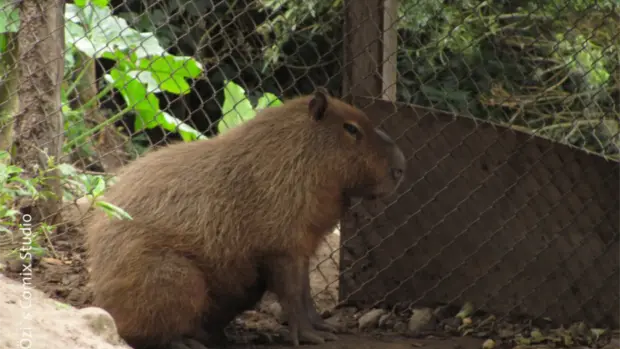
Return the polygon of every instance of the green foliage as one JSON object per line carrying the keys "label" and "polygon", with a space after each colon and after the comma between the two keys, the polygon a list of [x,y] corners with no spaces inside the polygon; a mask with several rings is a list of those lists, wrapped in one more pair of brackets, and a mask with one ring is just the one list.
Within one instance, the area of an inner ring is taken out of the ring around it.
{"label": "green foliage", "polygon": [[[139,32],[129,26],[125,20],[112,14],[107,0],[81,0],[65,6],[65,44],[68,49],[65,55],[65,72],[69,75],[75,68],[75,55],[77,51],[81,52],[92,58],[106,58],[116,61],[116,65],[104,78],[108,83],[97,97],[100,98],[115,88],[119,91],[127,104],[126,108],[110,118],[109,122],[94,128],[88,128],[85,123],[83,110],[75,110],[71,108],[67,97],[76,86],[75,82],[61,92],[67,141],[64,147],[66,151],[79,144],[78,151],[85,155],[90,155],[94,153],[89,145],[82,142],[97,131],[119,119],[128,112],[136,112],[135,127],[136,132],[150,128],[161,127],[168,131],[179,133],[185,141],[204,138],[199,132],[187,124],[160,109],[159,102],[155,94],[163,91],[179,95],[187,94],[191,89],[185,78],[197,78],[203,73],[203,66],[192,57],[168,55],[154,35],[148,32]],[[19,29],[19,11],[12,1],[2,0],[0,4],[0,33],[15,32]],[[5,37],[0,35],[0,47],[4,48]]]}
{"label": "green foliage", "polygon": [[261,11],[267,13],[268,17],[265,21],[258,25],[257,30],[263,37],[264,42],[271,43],[264,51],[264,61],[263,73],[268,66],[277,64],[283,57],[282,46],[294,36],[298,36],[302,32],[307,35],[323,35],[328,32],[333,22],[329,21],[320,21],[319,18],[325,18],[330,19],[339,16],[342,9],[343,0],[260,0]]}
{"label": "green foliage", "polygon": [[273,94],[269,93],[264,93],[258,100],[256,107],[252,107],[251,103],[247,97],[243,88],[231,81],[226,81],[224,89],[224,102],[222,108],[222,117],[218,124],[218,132],[222,133],[229,129],[234,127],[254,117],[257,111],[264,108],[281,105],[282,101]]}
{"label": "green foliage", "polygon": [[0,0],[0,34],[8,33],[10,32],[14,33],[18,31],[19,27],[19,12],[16,5],[18,4],[18,2],[7,0]]}
{"label": "green foliage", "polygon": [[90,134],[91,130],[85,120],[83,110],[75,110],[70,107],[65,89],[61,91],[61,96],[63,119],[63,124],[65,132],[65,137],[67,141],[63,146],[63,152],[68,153],[75,150],[81,158],[92,158],[97,154],[90,142],[85,142],[81,144],[73,150],[71,148],[72,144],[76,139],[80,139],[85,134]]}
{"label": "green foliage", "polygon": [[[19,217],[20,213],[17,206],[24,199],[36,200],[49,194],[38,190],[45,178],[45,174],[41,173],[33,179],[25,179],[20,176],[23,172],[22,168],[10,164],[10,156],[8,152],[4,151],[0,151],[0,237],[9,237],[9,241],[13,242],[16,241],[15,233],[20,229]],[[47,237],[50,230],[50,226],[46,224],[41,224],[37,228],[32,230],[27,239],[22,239],[21,245],[23,249],[27,246],[29,254],[25,254],[26,257],[33,256],[42,256],[47,253],[47,249],[40,244],[41,238],[43,236]],[[15,249],[10,252],[9,256],[19,254],[19,250]],[[31,258],[23,258],[28,262]]]}
{"label": "green foliage", "polygon": [[[519,127],[555,140],[573,144],[603,154],[614,153],[618,158],[620,117],[613,99],[620,83],[614,71],[620,64],[617,14],[618,0],[539,1],[529,0],[519,2],[466,0],[447,1],[439,0],[400,0],[399,5],[398,100],[405,102],[429,106]],[[268,47],[264,50],[265,59],[270,65],[287,58],[282,48],[307,37],[306,33],[323,35],[334,31],[342,20],[342,2],[331,0],[265,0],[260,2],[268,18],[258,27]]]}
{"label": "green foliage", "polygon": [[550,1],[542,3],[528,0],[517,5],[496,0],[486,2],[461,0],[449,4],[434,0],[401,0],[401,14],[404,18],[400,25],[403,38],[399,55],[399,98],[406,102],[426,105],[517,127],[538,135],[617,157],[620,141],[617,133],[620,117],[612,98],[620,81],[612,73],[618,66],[619,41],[612,39],[618,34],[618,22],[608,15],[618,7],[614,0],[581,0],[574,2]]}
{"label": "green foliage", "polygon": [[114,218],[131,220],[132,218],[128,213],[121,208],[115,205],[101,199],[107,187],[114,181],[114,177],[106,178],[102,175],[94,175],[81,173],[74,167],[68,164],[60,164],[58,167],[62,175],[64,185],[66,189],[63,193],[64,195],[63,199],[68,202],[76,200],[80,198],[86,198],[92,203],[94,207],[101,209],[107,215]]}
{"label": "green foliage", "polygon": [[558,49],[554,52],[554,56],[558,59],[563,61],[567,68],[571,71],[583,77],[585,81],[584,87],[590,89],[595,89],[600,88],[606,85],[610,78],[610,73],[605,66],[606,59],[603,52],[604,48],[589,40],[580,34],[574,36],[566,35],[563,33],[556,33],[556,39],[559,44]]}
{"label": "green foliage", "polygon": [[[49,167],[45,172],[41,171],[32,178],[25,178],[21,175],[24,171],[19,167],[11,164],[9,152],[0,151],[0,237],[10,237],[11,242],[15,240],[15,234],[20,228],[18,205],[25,200],[35,201],[43,197],[49,197],[50,193],[43,191],[39,189],[49,177],[48,173],[56,169],[60,171],[61,183],[63,187],[63,201],[71,201],[83,196],[94,202],[94,206],[102,210],[109,216],[121,219],[132,219],[127,212],[112,204],[99,199],[105,190],[107,183],[103,176],[79,173],[73,166],[66,164],[54,165],[52,158],[49,162]],[[25,244],[29,246],[30,255],[43,256],[48,253],[48,249],[41,244],[41,238],[45,238],[49,241],[49,237],[56,227],[41,222],[34,230]],[[17,254],[18,250],[13,250],[10,255]]]}
{"label": "green foliage", "polygon": [[19,176],[24,170],[9,163],[9,153],[5,151],[0,151],[0,236],[5,234],[12,235],[14,231],[17,227],[19,211],[16,209],[15,204],[20,198],[31,198],[35,200],[41,195],[37,189],[40,183],[38,183],[39,178],[32,180],[25,180]]}
{"label": "green foliage", "polygon": [[[117,63],[104,78],[109,84],[102,92],[108,92],[112,88],[118,89],[128,106],[124,110],[110,118],[111,122],[117,120],[129,111],[136,112],[135,129],[139,131],[160,126],[171,132],[178,132],[185,141],[204,138],[199,132],[187,124],[160,109],[159,102],[155,94],[163,91],[181,95],[189,93],[190,87],[185,78],[198,78],[202,73],[203,69],[200,63],[190,57],[167,54],[153,33],[139,32],[129,26],[125,19],[113,15],[105,0],[96,2],[85,1],[66,5],[66,45],[93,58],[107,58]],[[67,55],[67,72],[73,68],[74,61],[73,57],[74,51]],[[71,141],[71,146],[95,132],[83,133]]]}

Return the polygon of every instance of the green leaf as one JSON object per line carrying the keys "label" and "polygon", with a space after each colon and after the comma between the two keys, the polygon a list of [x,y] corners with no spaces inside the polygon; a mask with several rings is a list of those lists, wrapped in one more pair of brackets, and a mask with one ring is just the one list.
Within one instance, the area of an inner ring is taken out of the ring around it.
{"label": "green leaf", "polygon": [[155,79],[158,83],[158,87],[162,90],[180,95],[188,94],[191,90],[191,86],[188,83],[183,76],[174,75],[170,75],[166,73],[154,73],[153,75]]}
{"label": "green leaf", "polygon": [[72,4],[68,3],[70,4],[65,4],[65,11],[64,16],[65,20],[66,20],[72,23],[78,24],[82,22],[82,20],[80,17],[83,13],[82,9],[78,6],[76,4]]}
{"label": "green leaf", "polygon": [[141,59],[138,66],[142,69],[172,75],[190,78],[195,78],[199,77],[203,70],[203,68],[201,64],[191,57],[183,56],[175,56],[167,54],[162,56],[157,56],[150,58]]}
{"label": "green leaf", "polygon": [[105,189],[105,182],[102,177],[98,176],[93,178],[93,179],[95,186],[92,191],[92,195],[96,197],[100,196],[104,193]]}
{"label": "green leaf", "polygon": [[150,72],[149,74],[139,73],[138,72],[132,73],[147,85],[148,92],[161,92],[162,90],[180,95],[189,93],[192,89],[184,78],[197,78],[202,73],[202,66],[196,61],[190,57],[177,57],[170,55],[152,57],[140,59],[137,67],[144,72]]}
{"label": "green leaf", "polygon": [[107,7],[109,2],[108,0],[91,0],[90,2],[95,5],[99,7]]}
{"label": "green leaf", "polygon": [[69,45],[73,46],[77,41],[86,37],[86,33],[81,25],[72,21],[65,21],[65,42],[69,47]]}
{"label": "green leaf", "polygon": [[127,73],[117,69],[112,69],[109,74],[105,74],[104,78],[111,83],[117,88],[123,97],[128,107],[134,109],[137,115],[135,122],[136,132],[146,128],[151,128],[150,123],[155,121],[155,117],[159,110],[159,102],[155,96],[147,93],[146,87],[139,81],[131,77]]}
{"label": "green leaf", "polygon": [[178,132],[181,136],[184,141],[190,141],[207,138],[198,131],[189,125],[183,122],[177,118],[165,112],[162,112],[156,116],[156,120],[157,124],[161,126],[165,129],[172,132]]}
{"label": "green leaf", "polygon": [[161,46],[157,38],[153,33],[149,32],[145,33],[134,32],[139,34],[132,38],[138,43],[131,47],[136,47],[135,52],[138,58],[142,58],[154,56],[160,56],[166,53],[165,49]]}
{"label": "green leaf", "polygon": [[77,171],[75,167],[69,164],[65,163],[60,163],[62,164],[59,164],[57,168],[58,168],[63,176],[75,176],[77,175]]}
{"label": "green leaf", "polygon": [[9,209],[5,211],[3,215],[5,217],[9,217],[13,218],[19,213],[21,213],[18,211],[13,209]]}
{"label": "green leaf", "polygon": [[[116,69],[112,69],[109,74],[105,76],[106,80],[112,83],[120,92],[129,107],[133,108],[136,114],[134,125],[136,131],[139,131],[160,126],[165,129],[172,132],[179,132],[184,140],[188,141],[203,138],[205,137],[192,127],[167,113],[161,111],[159,105],[159,101],[153,93],[148,93],[145,85],[127,73]],[[142,71],[142,73],[150,73],[148,72]]]}
{"label": "green leaf", "polygon": [[140,70],[130,70],[125,73],[130,77],[135,79],[145,85],[146,85],[146,89],[147,93],[152,92],[160,92],[159,83],[154,77],[152,72],[148,71]]}
{"label": "green leaf", "polygon": [[114,52],[118,50],[135,53],[138,58],[164,54],[165,50],[161,46],[153,33],[141,33],[130,27],[125,19],[112,15],[111,10],[107,7],[87,6],[83,8],[70,4],[66,4],[65,18],[69,21],[80,24],[84,27],[92,29],[85,32],[85,36],[75,38],[71,41],[76,48],[91,57],[100,57],[107,53]]}
{"label": "green leaf", "polygon": [[282,101],[275,95],[271,93],[264,93],[259,99],[257,103],[256,110],[260,110],[268,107],[272,107],[277,106],[282,104]]}
{"label": "green leaf", "polygon": [[6,173],[11,174],[18,174],[23,172],[24,171],[22,168],[12,165],[10,165],[6,167]]}
{"label": "green leaf", "polygon": [[117,206],[107,202],[103,201],[96,201],[94,205],[100,208],[109,216],[115,217],[121,219],[132,220],[133,218],[125,211],[121,208]]}
{"label": "green leaf", "polygon": [[14,181],[18,182],[23,185],[25,189],[21,195],[29,195],[34,196],[38,194],[37,190],[34,186],[31,181],[22,179],[22,178],[17,177],[13,179],[15,180]]}
{"label": "green leaf", "polygon": [[189,93],[191,91],[191,87],[182,76],[175,76],[168,73],[160,73],[144,70],[135,70],[127,72],[127,74],[135,78],[147,86],[148,93],[157,93],[162,91],[162,90],[180,95]]}
{"label": "green leaf", "polygon": [[54,301],[57,309],[71,309],[74,308],[70,305],[65,303],[57,302],[59,301]]}
{"label": "green leaf", "polygon": [[219,133],[222,133],[254,117],[256,113],[252,107],[250,101],[246,98],[244,89],[240,86],[231,81],[227,81],[224,88],[224,101],[222,111],[223,116],[218,125],[218,129]]}
{"label": "green leaf", "polygon": [[106,52],[102,54],[102,57],[107,59],[116,60],[117,62],[115,67],[123,71],[128,71],[136,69],[136,63],[138,59],[135,53],[128,54],[120,50],[115,50],[111,52]]}
{"label": "green leaf", "polygon": [[15,2],[8,0],[0,1],[0,33],[15,32],[19,31],[20,22],[19,13],[19,9],[15,7]]}

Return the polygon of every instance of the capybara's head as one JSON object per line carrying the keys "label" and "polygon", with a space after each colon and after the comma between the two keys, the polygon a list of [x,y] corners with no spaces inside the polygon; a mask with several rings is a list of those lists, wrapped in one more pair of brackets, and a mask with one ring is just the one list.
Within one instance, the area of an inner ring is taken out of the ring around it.
{"label": "capybara's head", "polygon": [[388,135],[379,129],[374,128],[369,118],[362,110],[328,95],[327,91],[319,88],[310,98],[307,106],[311,120],[318,129],[314,134],[323,145],[320,149],[329,149],[331,154],[322,154],[329,163],[329,168],[340,167],[335,171],[330,171],[342,176],[340,184],[346,197],[353,197],[369,199],[374,199],[386,196],[394,192],[403,180],[406,168],[406,160],[402,151]]}

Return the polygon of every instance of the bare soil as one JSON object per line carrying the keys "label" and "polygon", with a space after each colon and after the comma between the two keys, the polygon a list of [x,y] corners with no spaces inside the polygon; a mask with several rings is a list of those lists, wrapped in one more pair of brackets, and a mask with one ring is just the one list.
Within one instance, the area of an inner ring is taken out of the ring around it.
{"label": "bare soil", "polygon": [[[338,341],[328,342],[322,345],[308,346],[308,348],[319,349],[410,349],[415,348],[438,349],[476,349],[481,348],[482,344],[481,340],[469,337],[460,337],[444,339],[410,339],[399,337],[395,337],[383,336],[378,338],[367,335],[340,335]],[[285,343],[273,345],[253,345],[252,347],[258,349],[290,348],[290,345]],[[248,348],[242,345],[233,347],[236,349]]]}

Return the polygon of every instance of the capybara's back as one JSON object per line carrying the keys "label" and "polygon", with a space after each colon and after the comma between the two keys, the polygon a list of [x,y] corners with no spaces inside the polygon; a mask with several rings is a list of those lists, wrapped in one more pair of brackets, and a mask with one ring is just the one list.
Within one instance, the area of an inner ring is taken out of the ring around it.
{"label": "capybara's back", "polygon": [[284,254],[311,256],[323,235],[333,229],[350,197],[381,195],[394,189],[401,180],[404,164],[403,154],[386,135],[374,129],[364,112],[318,91],[314,94],[287,101],[283,105],[262,110],[255,118],[212,139],[171,145],[152,152],[126,166],[119,175],[117,181],[105,194],[106,200],[126,210],[134,220],[111,219],[97,212],[86,226],[94,303],[108,311],[115,319],[121,336],[132,346],[166,346],[185,337],[201,339],[201,315],[217,311],[222,297],[243,298],[246,291],[257,283],[257,264],[262,256]]}

